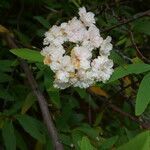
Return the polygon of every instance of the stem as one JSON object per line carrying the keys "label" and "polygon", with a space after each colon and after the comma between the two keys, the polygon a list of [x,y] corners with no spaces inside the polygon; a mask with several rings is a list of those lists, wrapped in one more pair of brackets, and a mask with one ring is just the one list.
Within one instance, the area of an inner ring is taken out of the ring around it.
{"label": "stem", "polygon": [[99,95],[97,95],[93,92],[89,89],[91,88],[88,88],[87,91],[89,93],[92,95],[96,96],[97,97],[101,100],[103,100],[104,103],[107,104],[107,107],[111,108],[113,111],[118,113],[124,117],[126,117],[135,122],[136,122],[142,127],[146,129],[150,129],[150,123],[148,123],[148,124],[141,121],[135,116],[132,115],[128,113],[123,111],[118,107],[110,102],[110,98],[106,99],[102,99]]}
{"label": "stem", "polygon": [[119,24],[114,25],[111,27],[102,31],[101,33],[107,32],[114,29],[115,28],[116,28],[129,23],[134,21],[140,18],[145,16],[150,15],[150,10],[147,10],[147,11],[139,13],[135,15],[134,15],[132,19],[129,19],[119,23]]}
{"label": "stem", "polygon": [[[27,62],[21,59],[20,58],[20,62],[23,69],[25,73],[32,90],[33,90],[34,93],[37,98],[42,114],[44,121],[47,127],[49,136],[51,137],[55,148],[53,149],[59,150],[63,150],[63,146],[60,142],[59,140],[57,131],[54,124],[51,116],[49,112],[48,105],[45,98],[41,92],[38,87],[38,85],[36,81],[33,76],[32,72],[29,68]],[[6,42],[7,42],[9,47],[12,48],[18,48],[18,47],[15,43],[13,38],[8,34],[5,36]]]}
{"label": "stem", "polygon": [[141,52],[137,46],[137,44],[135,42],[134,36],[132,32],[133,31],[129,31],[130,36],[132,44],[136,50],[138,54],[141,58],[143,60],[145,60],[145,62],[150,63],[150,62]]}

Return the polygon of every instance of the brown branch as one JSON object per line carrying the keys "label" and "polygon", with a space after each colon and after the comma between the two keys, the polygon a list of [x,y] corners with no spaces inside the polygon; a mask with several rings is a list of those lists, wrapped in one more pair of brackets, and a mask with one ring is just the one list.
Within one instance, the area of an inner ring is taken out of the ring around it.
{"label": "brown branch", "polygon": [[103,99],[98,95],[97,95],[94,93],[89,89],[87,89],[87,91],[88,93],[97,97],[101,99],[99,100],[102,100],[106,105],[107,103],[107,107],[111,108],[113,111],[118,113],[124,117],[126,117],[135,122],[139,124],[142,128],[146,129],[150,129],[150,123],[145,123],[139,120],[138,117],[132,115],[128,113],[123,111],[118,107],[115,105],[111,103],[111,100],[110,102],[108,97],[108,99]]}
{"label": "brown branch", "polygon": [[145,16],[149,16],[150,14],[150,10],[147,10],[147,11],[139,13],[135,15],[134,15],[132,19],[130,19],[123,21],[118,24],[114,25],[111,27],[100,32],[102,33],[110,31],[116,28],[129,23],[134,21],[140,18]]}
{"label": "brown branch", "polygon": [[132,44],[136,50],[138,54],[141,58],[143,60],[145,60],[145,62],[150,63],[150,62],[141,52],[137,46],[137,44],[135,42],[134,36],[132,32],[133,31],[129,31],[130,36]]}
{"label": "brown branch", "polygon": [[[35,79],[34,78],[32,73],[28,66],[28,65],[25,60],[20,59],[20,62],[23,69],[25,73],[29,83],[34,93],[37,98],[42,114],[44,121],[47,127],[49,136],[52,138],[53,143],[56,150],[63,150],[63,146],[60,142],[59,140],[57,131],[54,124],[51,116],[49,112],[48,105],[45,98],[41,92],[38,87],[38,85]],[[6,33],[5,35],[5,39],[7,43],[10,48],[18,48],[18,47],[14,41],[14,40],[10,34]]]}

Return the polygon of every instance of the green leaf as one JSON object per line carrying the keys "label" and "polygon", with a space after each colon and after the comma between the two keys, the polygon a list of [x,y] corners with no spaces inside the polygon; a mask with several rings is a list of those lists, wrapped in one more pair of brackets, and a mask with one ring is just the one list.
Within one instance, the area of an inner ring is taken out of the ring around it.
{"label": "green leaf", "polygon": [[116,52],[115,51],[111,51],[109,58],[112,59],[115,64],[121,65],[125,64],[125,60]]}
{"label": "green leaf", "polygon": [[5,100],[8,101],[14,101],[15,99],[13,95],[9,93],[8,89],[6,89],[0,88],[0,98]]}
{"label": "green leaf", "polygon": [[60,135],[60,139],[62,143],[70,147],[70,146],[72,143],[71,137],[69,135],[61,134]]}
{"label": "green leaf", "polygon": [[120,66],[115,69],[113,74],[108,82],[108,83],[119,79],[130,74],[139,74],[150,70],[150,65],[142,63],[137,63],[139,64],[131,64],[124,66]]}
{"label": "green leaf", "polygon": [[124,36],[121,36],[119,40],[116,44],[116,46],[119,46],[124,44],[127,40],[128,39]]}
{"label": "green leaf", "polygon": [[20,41],[24,44],[29,45],[30,41],[30,38],[23,33],[18,31],[19,30],[14,30],[15,33]]}
{"label": "green leaf", "polygon": [[7,109],[4,111],[7,116],[16,114],[21,108],[23,102],[21,101],[15,101],[15,103],[9,108],[11,109]]}
{"label": "green leaf", "polygon": [[53,143],[50,137],[48,136],[50,135],[47,135],[46,140],[46,142],[44,146],[44,150],[54,150]]}
{"label": "green leaf", "polygon": [[82,124],[84,125],[79,125],[81,126],[75,129],[78,130],[84,133],[90,137],[91,138],[95,139],[97,139],[95,138],[99,136],[99,132],[95,129],[91,127],[87,124]]}
{"label": "green leaf", "polygon": [[98,108],[97,104],[95,102],[92,98],[86,91],[85,89],[80,89],[82,88],[75,87],[74,89],[79,95],[82,99],[85,99],[83,100],[91,106],[91,107],[95,109]]}
{"label": "green leaf", "polygon": [[126,128],[125,127],[125,131],[128,138],[130,140],[136,136],[139,132],[138,130],[129,130]]}
{"label": "green leaf", "polygon": [[4,73],[1,73],[0,71],[0,83],[2,83],[9,82],[13,80],[11,76]]}
{"label": "green leaf", "polygon": [[16,130],[15,131],[16,141],[17,147],[21,150],[27,150],[27,146],[21,134]]}
{"label": "green leaf", "polygon": [[60,108],[61,107],[60,96],[59,90],[53,87],[53,82],[54,78],[53,80],[53,74],[51,70],[49,68],[47,71],[47,68],[44,72],[44,84],[49,95],[51,99],[51,100],[56,107]]}
{"label": "green leaf", "polygon": [[115,144],[118,139],[118,136],[113,136],[115,137],[112,137],[108,139],[107,139],[101,144],[100,149],[101,150],[107,149],[105,150],[110,149],[111,149],[114,144]]}
{"label": "green leaf", "polygon": [[94,150],[95,149],[91,144],[88,138],[87,137],[83,137],[80,143],[80,149],[83,150]]}
{"label": "green leaf", "polygon": [[137,32],[143,33],[149,35],[150,35],[150,20],[141,20],[137,22],[135,22],[133,29]]}
{"label": "green leaf", "polygon": [[146,131],[146,132],[141,133],[134,138],[132,139],[127,143],[122,146],[121,146],[116,150],[149,150],[150,146],[149,143],[150,145],[150,131]]}
{"label": "green leaf", "polygon": [[88,94],[85,89],[82,89],[77,87],[75,88],[74,88],[77,93],[79,94],[82,99],[86,98],[88,95]]}
{"label": "green leaf", "polygon": [[33,50],[32,50],[25,48],[19,48],[17,49],[11,49],[10,51],[17,56],[21,58],[26,59],[30,61],[41,62],[43,62],[43,57],[40,53],[40,52]]}
{"label": "green leaf", "polygon": [[16,150],[16,138],[14,133],[14,129],[13,125],[11,121],[6,121],[8,122],[5,122],[3,127],[2,130],[2,134],[4,141],[4,145],[5,143],[6,150]]}
{"label": "green leaf", "polygon": [[36,139],[42,143],[45,143],[45,135],[43,129],[43,127],[42,127],[40,122],[37,120],[29,116],[25,115],[17,115],[16,118],[27,133],[29,133],[32,137]]}
{"label": "green leaf", "polygon": [[48,93],[51,99],[51,100],[53,103],[54,104],[59,108],[61,107],[60,97],[60,93],[58,89],[53,88],[49,88],[51,89],[48,89]]}
{"label": "green leaf", "polygon": [[14,59],[13,61],[11,60],[0,60],[0,72],[10,72],[12,69],[11,68],[14,62]]}
{"label": "green leaf", "polygon": [[145,75],[140,85],[137,95],[135,109],[135,114],[137,115],[141,115],[143,113],[147,106],[150,102],[150,90],[149,92],[150,88],[150,73],[147,73],[149,74]]}
{"label": "green leaf", "polygon": [[50,24],[48,21],[41,16],[35,16],[34,19],[35,19],[47,29],[49,28]]}
{"label": "green leaf", "polygon": [[74,144],[76,149],[79,150],[81,149],[79,149],[80,147],[79,142],[83,139],[81,138],[85,135],[83,133],[77,130],[74,130],[71,132],[72,136],[73,144]]}
{"label": "green leaf", "polygon": [[29,110],[27,109],[31,109],[30,108],[34,103],[36,100],[36,98],[33,93],[29,93],[26,98],[23,104],[21,111],[22,114],[24,114]]}

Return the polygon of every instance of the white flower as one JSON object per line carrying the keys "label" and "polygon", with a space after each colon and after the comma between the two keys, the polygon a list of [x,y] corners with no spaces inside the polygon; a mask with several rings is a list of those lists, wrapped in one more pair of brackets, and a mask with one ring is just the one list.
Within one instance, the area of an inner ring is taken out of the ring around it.
{"label": "white flower", "polygon": [[53,72],[55,72],[61,69],[61,65],[60,62],[56,61],[53,61],[50,63],[50,67]]}
{"label": "white flower", "polygon": [[47,38],[44,39],[44,43],[42,44],[47,45],[48,45],[52,43],[56,45],[56,46],[59,45],[63,44],[65,40],[66,42],[67,39],[65,37],[63,30],[62,31],[61,27],[55,25],[53,26],[52,27],[49,31],[45,33],[45,37]]}
{"label": "white flower", "polygon": [[84,25],[87,26],[92,26],[90,25],[95,24],[95,22],[94,15],[95,17],[94,13],[90,12],[86,12],[86,11],[85,7],[81,7],[83,8],[79,8],[79,12],[80,20],[83,21]]}
{"label": "white flower", "polygon": [[52,61],[53,60],[57,60],[62,57],[65,52],[64,48],[61,46],[55,46],[54,44],[50,44],[52,45],[47,46],[44,48],[43,49],[41,53],[43,56],[48,55],[50,55]]}
{"label": "white flower", "polygon": [[69,73],[64,71],[58,70],[60,71],[56,72],[56,80],[60,81],[65,83],[69,81]]}
{"label": "white flower", "polygon": [[[94,14],[90,12],[86,12],[85,7],[81,7],[79,11],[80,20],[76,17],[67,22],[61,23],[61,25],[59,26],[54,25],[49,31],[45,33],[45,36],[43,44],[46,45],[42,50],[41,53],[44,57],[44,64],[48,65],[55,74],[54,87],[57,88],[64,89],[70,86],[78,87],[82,88],[86,88],[98,82],[106,82],[110,77],[113,71],[112,66],[113,68],[113,62],[108,57],[112,48],[111,37],[108,36],[105,40],[101,37],[99,29],[94,25],[95,23]],[[95,59],[91,56],[99,49],[99,55]],[[65,47],[69,44],[68,42],[73,42],[74,47],[70,47],[73,45],[69,45],[69,47]],[[64,47],[64,42],[67,42],[65,45]]]}
{"label": "white flower", "polygon": [[88,60],[81,60],[80,63],[80,67],[81,69],[85,69],[86,70],[90,68],[90,61]]}
{"label": "white flower", "polygon": [[71,58],[72,62],[74,65],[76,69],[77,69],[81,68],[86,69],[90,68],[90,63],[89,59],[92,57],[92,53],[91,52],[86,49],[88,48],[78,46],[76,47],[74,47],[71,52]]}
{"label": "white flower", "polygon": [[90,40],[84,40],[82,44],[82,46],[86,48],[87,49],[89,49],[87,50],[92,52],[95,47],[94,48],[93,42],[92,44]]}
{"label": "white flower", "polygon": [[73,65],[71,61],[71,57],[67,55],[63,57],[62,57],[61,61],[62,69],[67,71],[68,72],[74,72],[74,70],[75,70]]}
{"label": "white flower", "polygon": [[110,49],[111,51],[113,47],[111,43],[110,43],[112,39],[109,35],[105,40],[104,39],[101,45],[100,52],[100,54],[105,55],[107,55],[107,57],[110,53]]}
{"label": "white flower", "polygon": [[63,70],[69,72],[74,72],[74,66],[72,65],[70,56],[69,56],[65,55],[67,56],[62,57],[59,59],[57,60],[56,58],[56,61],[52,61],[50,64],[50,68],[55,72],[59,70]]}
{"label": "white flower", "polygon": [[69,83],[61,82],[60,82],[56,80],[54,82],[54,86],[55,88],[64,89],[70,86],[70,84]]}
{"label": "white flower", "polygon": [[77,75],[78,78],[77,82],[76,82],[72,85],[75,87],[86,88],[90,86],[95,82],[94,79],[93,77],[92,79],[92,75],[90,71],[87,71],[83,69],[79,69],[81,70],[78,70]]}
{"label": "white flower", "polygon": [[93,74],[97,81],[101,80],[102,81],[104,82],[109,79],[111,74],[112,74],[113,70],[112,68],[113,66],[113,61],[107,58],[109,57],[105,56],[98,56],[98,58],[94,59],[91,64],[92,68]]}
{"label": "white flower", "polygon": [[100,35],[99,30],[95,25],[93,25],[89,27],[88,32],[89,38],[91,45],[92,45],[96,48],[100,47],[101,43],[102,45],[103,39]]}
{"label": "white flower", "polygon": [[75,17],[71,20],[70,20],[64,29],[64,31],[67,35],[68,38],[70,42],[74,42],[75,43],[81,41],[79,42],[83,41],[83,40],[85,37],[87,33],[87,31],[85,27],[82,22]]}
{"label": "white flower", "polygon": [[77,56],[77,59],[81,60],[86,59],[90,59],[92,56],[91,51],[90,51],[85,47],[81,46],[77,46],[73,48],[71,54],[72,57],[74,57],[74,54],[76,58]]}

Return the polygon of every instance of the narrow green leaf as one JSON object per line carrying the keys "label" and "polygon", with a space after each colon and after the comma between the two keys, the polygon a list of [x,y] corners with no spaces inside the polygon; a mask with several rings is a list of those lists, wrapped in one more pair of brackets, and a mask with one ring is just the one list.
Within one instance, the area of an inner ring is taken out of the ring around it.
{"label": "narrow green leaf", "polygon": [[150,131],[146,131],[146,132],[141,133],[134,138],[132,139],[127,143],[122,146],[121,146],[116,150],[149,150],[150,148]]}
{"label": "narrow green leaf", "polygon": [[68,135],[64,134],[60,134],[60,139],[62,142],[64,144],[70,147],[70,146],[72,143],[71,137]]}
{"label": "narrow green leaf", "polygon": [[40,53],[39,51],[32,50],[25,48],[19,48],[17,49],[11,49],[10,52],[11,52],[15,55],[21,58],[26,59],[30,61],[41,62],[43,62],[43,57]]}
{"label": "narrow green leaf", "polygon": [[48,93],[51,99],[51,100],[53,103],[54,104],[59,108],[61,107],[60,97],[60,93],[58,89],[53,88],[49,88],[51,89],[48,89]]}
{"label": "narrow green leaf", "polygon": [[30,108],[34,103],[36,100],[36,98],[33,93],[29,93],[26,98],[23,104],[21,111],[22,114],[24,114],[29,110],[27,109],[31,109]]}
{"label": "narrow green leaf", "polygon": [[14,101],[15,99],[13,95],[9,93],[10,92],[6,89],[0,88],[0,98],[5,100],[8,101]]}
{"label": "narrow green leaf", "polygon": [[45,135],[42,127],[40,122],[37,120],[29,116],[25,115],[17,115],[16,118],[27,133],[29,133],[32,137],[36,139],[42,143],[45,143]]}
{"label": "narrow green leaf", "polygon": [[51,70],[49,69],[47,70],[45,70],[44,75],[44,84],[49,95],[51,99],[51,100],[56,107],[60,108],[61,107],[60,96],[59,90],[53,87],[53,83],[54,79],[53,78],[53,74]]}
{"label": "narrow green leaf", "polygon": [[5,114],[9,116],[14,115],[20,110],[23,102],[21,101],[15,101],[15,102],[10,108],[5,110]]}
{"label": "narrow green leaf", "polygon": [[87,137],[83,137],[80,143],[80,149],[83,150],[94,150],[95,149],[91,144],[88,138]]}
{"label": "narrow green leaf", "polygon": [[124,58],[121,57],[117,52],[113,51],[111,51],[109,58],[112,59],[115,64],[121,65],[125,64],[125,62]]}
{"label": "narrow green leaf", "polygon": [[75,149],[80,150],[80,145],[79,142],[83,139],[81,138],[85,135],[83,133],[77,130],[74,130],[71,132],[72,136],[73,144],[75,145]]}
{"label": "narrow green leaf", "polygon": [[84,99],[85,102],[88,103],[91,107],[95,109],[98,108],[97,104],[95,102],[92,98],[86,91],[85,89],[81,89],[81,88],[76,87],[74,88],[75,90],[79,95],[82,99]]}
{"label": "narrow green leaf", "polygon": [[48,21],[49,20],[47,20],[41,16],[35,16],[34,19],[35,19],[47,29],[49,28],[50,24]]}
{"label": "narrow green leaf", "polygon": [[79,125],[81,126],[75,129],[78,130],[84,133],[89,136],[89,137],[95,139],[93,140],[97,139],[95,138],[99,136],[99,132],[95,129],[91,127],[87,124],[82,124],[84,125]]}
{"label": "narrow green leaf", "polygon": [[43,150],[54,150],[52,141],[51,138],[50,140],[48,136],[45,146],[45,149]]}
{"label": "narrow green leaf", "polygon": [[15,129],[16,142],[17,148],[19,148],[21,150],[28,150],[27,146],[21,134],[16,130]]}
{"label": "narrow green leaf", "polygon": [[142,114],[146,108],[147,106],[150,102],[150,73],[146,74],[148,75],[145,75],[140,85],[137,95],[135,109],[135,114],[138,115]]}
{"label": "narrow green leaf", "polygon": [[22,32],[17,31],[19,30],[14,30],[15,34],[16,34],[18,39],[24,44],[29,45],[30,43],[30,38]]}
{"label": "narrow green leaf", "polygon": [[13,61],[11,60],[0,60],[0,72],[10,72],[11,71],[11,67],[14,62],[14,59]]}
{"label": "narrow green leaf", "polygon": [[0,83],[3,83],[8,82],[12,80],[13,80],[11,76],[5,73],[0,72]]}
{"label": "narrow green leaf", "polygon": [[113,136],[115,137],[112,137],[108,139],[107,139],[101,144],[100,149],[101,150],[113,149],[112,148],[112,146],[117,142],[118,138],[118,136]]}
{"label": "narrow green leaf", "polygon": [[113,74],[108,82],[108,83],[114,81],[130,74],[139,74],[150,70],[150,65],[142,63],[139,63],[135,64],[131,64],[124,66],[120,66],[115,69]]}
{"label": "narrow green leaf", "polygon": [[128,138],[130,140],[136,136],[139,132],[138,130],[129,130],[126,128],[125,127],[125,131]]}
{"label": "narrow green leaf", "polygon": [[13,125],[11,121],[6,121],[8,122],[5,122],[3,127],[2,130],[2,134],[4,141],[4,145],[5,143],[6,150],[16,150],[16,138],[14,133],[14,129]]}
{"label": "narrow green leaf", "polygon": [[140,20],[134,23],[133,31],[134,30],[137,32],[143,33],[149,35],[150,35],[150,20],[145,20],[147,19],[143,20]]}
{"label": "narrow green leaf", "polygon": [[75,88],[74,88],[77,93],[79,94],[82,99],[86,98],[88,95],[88,94],[85,89],[82,89],[77,87]]}

